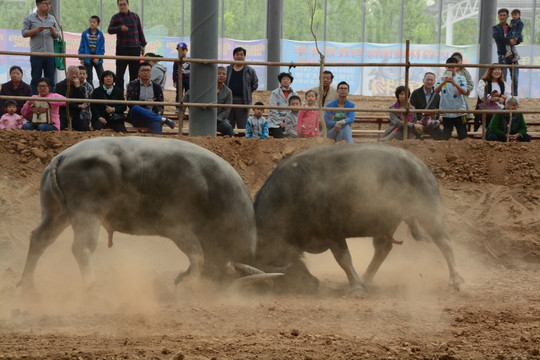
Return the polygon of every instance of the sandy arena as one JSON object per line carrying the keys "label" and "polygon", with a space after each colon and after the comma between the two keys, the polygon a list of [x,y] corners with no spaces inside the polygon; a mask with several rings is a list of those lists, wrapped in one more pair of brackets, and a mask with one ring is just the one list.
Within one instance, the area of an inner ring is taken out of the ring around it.
{"label": "sandy arena", "polygon": [[[39,185],[42,172],[53,156],[77,142],[90,137],[114,135],[110,132],[78,133],[44,133],[3,130],[0,134],[0,340],[0,359],[422,359],[540,359],[540,141],[524,144],[490,143],[469,139],[460,142],[408,141],[390,143],[409,149],[423,160],[438,178],[446,214],[447,229],[452,238],[458,269],[466,281],[463,293],[453,293],[447,288],[448,270],[443,257],[433,244],[416,242],[402,224],[395,237],[405,243],[394,248],[376,276],[368,294],[357,298],[348,297],[346,276],[329,253],[306,256],[308,267],[321,281],[322,287],[318,295],[264,295],[234,290],[221,291],[209,283],[184,283],[180,289],[174,289],[173,279],[188,266],[187,258],[167,239],[115,235],[115,245],[108,250],[106,233],[102,230],[95,256],[97,287],[89,293],[85,290],[76,262],[71,253],[72,232],[69,227],[45,253],[39,262],[36,277],[37,294],[28,296],[15,287],[24,265],[30,233],[40,220]],[[319,139],[254,141],[243,138],[194,138],[176,136],[216,152],[238,170],[253,196],[279,161],[299,151],[329,142]],[[348,240],[357,270],[362,274],[372,255],[371,238]],[[382,110],[393,100],[386,98]]]}

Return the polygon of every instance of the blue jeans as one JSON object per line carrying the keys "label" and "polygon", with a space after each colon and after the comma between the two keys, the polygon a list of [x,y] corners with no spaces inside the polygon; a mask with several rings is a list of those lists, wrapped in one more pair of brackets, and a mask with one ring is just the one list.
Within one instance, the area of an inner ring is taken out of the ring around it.
{"label": "blue jeans", "polygon": [[337,142],[344,140],[348,143],[352,144],[353,142],[351,127],[348,125],[344,125],[339,132],[335,132],[334,127],[332,129],[328,130],[327,134],[328,138],[333,139]]}
{"label": "blue jeans", "polygon": [[49,124],[41,124],[37,125],[37,126],[29,122],[27,123],[26,123],[22,126],[22,130],[28,130],[47,131],[55,131],[59,130],[53,125]]}
{"label": "blue jeans", "polygon": [[98,83],[100,83],[102,73],[104,72],[103,65],[102,63],[95,64],[92,60],[89,64],[85,62],[85,66],[87,70],[87,80],[91,85],[95,87],[93,83],[93,68],[95,68],[97,73]]}
{"label": "blue jeans", "polygon": [[134,105],[130,110],[129,115],[131,122],[134,127],[146,127],[150,129],[153,134],[162,134],[162,116],[144,108],[138,105]]}
{"label": "blue jeans", "polygon": [[[513,96],[518,96],[519,74],[519,68],[515,68],[514,73],[514,77],[512,80],[512,91]],[[498,63],[501,64],[514,64],[518,65],[518,62],[512,63],[512,61],[513,57],[507,58],[506,57],[506,60],[504,55],[499,55],[498,58]],[[507,76],[507,68],[503,68],[503,74],[506,82]]]}
{"label": "blue jeans", "polygon": [[50,93],[53,93],[55,89],[55,73],[56,69],[55,65],[55,61],[53,57],[48,57],[30,56],[31,72],[31,86],[33,94],[36,95],[38,94],[37,89],[37,82],[40,78],[44,77],[48,79],[51,83]]}

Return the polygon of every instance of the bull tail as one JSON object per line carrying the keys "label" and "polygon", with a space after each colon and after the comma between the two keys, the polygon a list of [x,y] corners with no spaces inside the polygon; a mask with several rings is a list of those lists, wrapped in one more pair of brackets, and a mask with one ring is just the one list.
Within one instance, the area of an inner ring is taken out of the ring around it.
{"label": "bull tail", "polygon": [[62,157],[61,155],[54,157],[50,163],[47,168],[48,172],[48,176],[46,177],[44,176],[42,180],[42,190],[44,183],[48,177],[50,189],[50,193],[64,209],[65,205],[65,198],[62,190],[58,182],[57,170],[60,163],[61,163]]}
{"label": "bull tail", "polygon": [[417,219],[413,217],[410,217],[404,220],[407,224],[409,227],[411,233],[415,240],[420,241],[427,241],[425,242],[431,241],[431,239],[422,226],[418,223]]}

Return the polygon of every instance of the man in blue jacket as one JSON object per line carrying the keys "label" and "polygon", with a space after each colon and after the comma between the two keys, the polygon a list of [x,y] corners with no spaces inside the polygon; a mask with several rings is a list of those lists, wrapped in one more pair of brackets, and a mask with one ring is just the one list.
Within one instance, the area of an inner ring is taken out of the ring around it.
{"label": "man in blue jacket", "polygon": [[[492,36],[494,39],[497,47],[498,61],[499,64],[514,64],[518,65],[518,62],[513,62],[513,56],[505,58],[506,52],[506,44],[516,45],[515,39],[506,37],[510,31],[507,22],[506,22],[509,16],[509,10],[505,8],[500,8],[498,14],[499,24],[492,27]],[[518,95],[519,68],[515,68],[512,80],[512,92],[514,96]],[[505,67],[503,70],[505,81],[507,77],[507,70]]]}

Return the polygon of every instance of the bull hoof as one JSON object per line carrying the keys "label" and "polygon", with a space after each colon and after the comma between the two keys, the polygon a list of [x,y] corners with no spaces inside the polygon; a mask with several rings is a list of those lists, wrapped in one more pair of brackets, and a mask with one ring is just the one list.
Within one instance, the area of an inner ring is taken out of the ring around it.
{"label": "bull hoof", "polygon": [[367,290],[364,284],[356,284],[358,285],[353,285],[349,291],[349,296],[354,297],[359,297],[367,293]]}
{"label": "bull hoof", "polygon": [[460,292],[463,290],[465,281],[464,280],[460,275],[456,275],[453,279],[450,280],[449,285],[450,290],[454,292]]}

